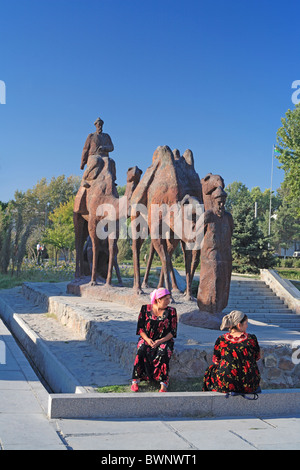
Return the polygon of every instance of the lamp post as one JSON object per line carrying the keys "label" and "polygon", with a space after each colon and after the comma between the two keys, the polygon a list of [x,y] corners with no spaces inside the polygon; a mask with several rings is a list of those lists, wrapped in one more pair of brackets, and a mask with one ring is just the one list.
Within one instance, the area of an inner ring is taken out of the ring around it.
{"label": "lamp post", "polygon": [[271,219],[272,201],[272,195],[273,177],[273,171],[274,153],[274,148],[275,146],[273,144],[272,152],[272,156],[271,173],[271,179],[270,196],[269,213],[269,223],[268,234],[270,237],[271,231]]}

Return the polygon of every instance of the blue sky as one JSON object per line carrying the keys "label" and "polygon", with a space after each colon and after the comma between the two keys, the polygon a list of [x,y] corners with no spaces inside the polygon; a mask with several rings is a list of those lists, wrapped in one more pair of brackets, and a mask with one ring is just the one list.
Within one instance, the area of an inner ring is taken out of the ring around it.
{"label": "blue sky", "polygon": [[[153,152],[160,145],[169,145],[171,149],[177,148],[183,153],[188,147],[194,152],[196,170],[202,178],[209,172],[223,175],[226,185],[234,181],[242,181],[249,189],[258,185],[263,191],[270,187],[272,147],[276,140],[276,133],[288,108],[293,109],[291,84],[295,80],[300,79],[299,60],[300,29],[299,24],[300,5],[298,1],[256,0],[56,0],[3,0],[0,4],[0,79],[6,83],[6,105],[0,105],[0,200],[7,201],[13,197],[15,190],[26,190],[33,187],[42,177],[81,175],[80,164],[82,149],[87,135],[95,130],[93,122],[99,115],[104,121],[104,131],[110,134],[115,147],[111,156],[117,162],[117,184],[125,185],[127,168],[137,164],[144,172],[151,163]],[[284,174],[275,159],[273,189],[280,187]]]}

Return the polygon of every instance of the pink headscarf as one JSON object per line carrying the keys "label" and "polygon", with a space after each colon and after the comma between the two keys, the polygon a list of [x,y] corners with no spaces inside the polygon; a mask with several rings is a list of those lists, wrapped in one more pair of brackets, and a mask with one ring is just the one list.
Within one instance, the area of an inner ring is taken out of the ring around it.
{"label": "pink headscarf", "polygon": [[170,292],[165,288],[157,288],[159,289],[155,289],[150,295],[151,303],[152,306],[156,300],[167,295],[170,295]]}

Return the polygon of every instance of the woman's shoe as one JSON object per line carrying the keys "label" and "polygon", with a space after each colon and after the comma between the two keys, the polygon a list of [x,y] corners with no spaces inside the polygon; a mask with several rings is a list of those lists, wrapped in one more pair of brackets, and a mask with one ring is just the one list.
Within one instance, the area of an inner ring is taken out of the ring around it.
{"label": "woman's shoe", "polygon": [[159,391],[160,393],[164,393],[168,391],[167,390],[168,384],[166,382],[162,382],[162,380],[160,383],[161,387]]}
{"label": "woman's shoe", "polygon": [[135,382],[133,383],[132,383],[131,387],[131,391],[136,392],[138,392],[139,388],[137,383]]}

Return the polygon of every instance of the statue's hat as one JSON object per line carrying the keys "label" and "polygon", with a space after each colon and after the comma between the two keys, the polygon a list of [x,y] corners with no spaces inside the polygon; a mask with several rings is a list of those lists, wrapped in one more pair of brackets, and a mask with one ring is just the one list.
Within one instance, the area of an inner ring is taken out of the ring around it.
{"label": "statue's hat", "polygon": [[104,122],[99,116],[94,123],[95,126],[97,122],[103,123],[102,124],[103,126]]}

